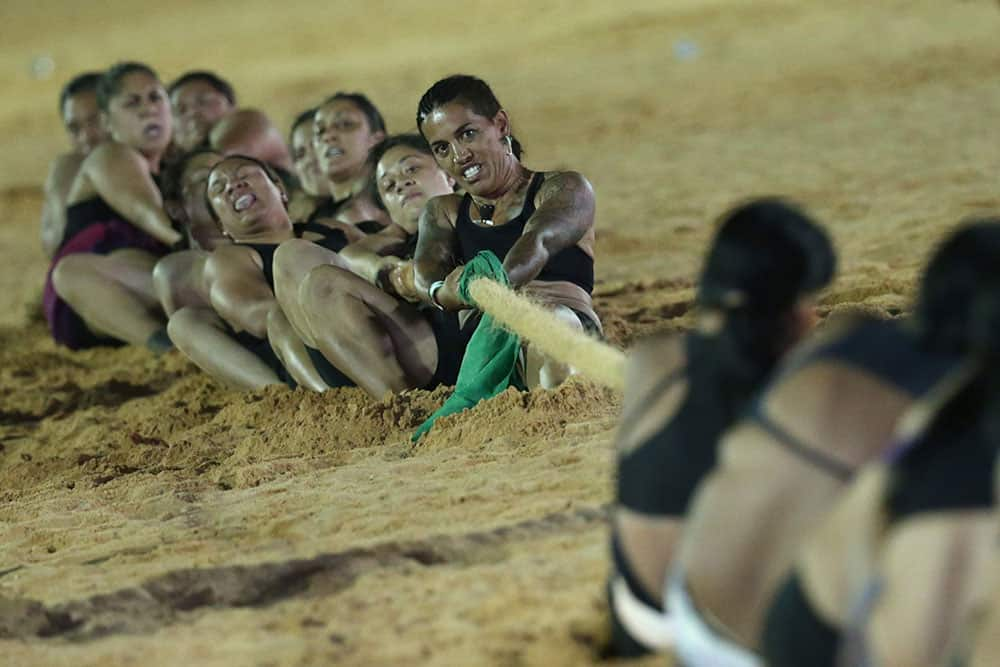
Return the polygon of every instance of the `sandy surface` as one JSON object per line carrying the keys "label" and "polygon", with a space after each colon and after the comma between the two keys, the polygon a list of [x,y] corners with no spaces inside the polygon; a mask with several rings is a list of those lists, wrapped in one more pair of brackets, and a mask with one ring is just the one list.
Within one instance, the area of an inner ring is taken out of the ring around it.
{"label": "sandy surface", "polygon": [[[444,397],[417,391],[378,402],[350,389],[319,395],[277,389],[251,395],[226,392],[173,352],[158,359],[141,349],[97,350],[74,355],[53,345],[35,316],[45,264],[37,238],[40,186],[49,159],[64,146],[54,105],[60,83],[74,72],[127,57],[149,60],[168,78],[188,68],[209,66],[232,78],[247,105],[263,107],[284,125],[298,110],[337,89],[364,90],[384,109],[392,130],[409,129],[418,96],[437,77],[459,70],[489,79],[511,112],[532,169],[575,168],[593,180],[599,199],[597,306],[613,343],[624,346],[643,332],[686,327],[695,271],[714,216],[748,194],[783,193],[801,200],[829,225],[842,256],[842,275],[822,301],[824,312],[858,307],[896,314],[907,307],[918,270],[931,246],[962,217],[998,209],[996,120],[1000,114],[1000,15],[994,2],[715,0],[465,3],[430,12],[431,3],[388,2],[375,18],[363,15],[360,3],[239,3],[167,3],[134,16],[133,3],[115,0],[95,9],[66,5],[62,20],[52,20],[54,3],[5,2],[0,52],[0,414],[0,638],[4,665],[582,664],[593,660],[602,631],[601,590],[607,563],[603,506],[611,499],[610,447],[621,397],[580,380],[553,392],[508,393],[444,422],[416,448],[406,436]],[[52,79],[30,77],[31,57],[48,53],[57,65]]]}

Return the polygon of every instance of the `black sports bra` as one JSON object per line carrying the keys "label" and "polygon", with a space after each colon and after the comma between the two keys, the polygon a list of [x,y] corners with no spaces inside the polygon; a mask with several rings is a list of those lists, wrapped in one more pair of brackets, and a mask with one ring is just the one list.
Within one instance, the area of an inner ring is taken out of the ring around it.
{"label": "black sports bra", "polygon": [[[955,356],[922,349],[911,335],[907,334],[897,322],[869,319],[842,336],[816,348],[779,372],[776,381],[812,363],[822,361],[834,361],[862,369],[914,397],[924,394],[947,374],[960,360]],[[766,391],[759,394],[750,406],[747,417],[763,429],[790,452],[831,476],[846,481],[854,475],[855,468],[813,448],[790,434],[767,415],[763,405],[768,395]]]}
{"label": "black sports bra", "polygon": [[997,443],[989,437],[982,421],[990,417],[985,409],[986,380],[980,379],[973,382],[930,428],[926,433],[898,451],[890,463],[891,479],[886,501],[889,523],[901,521],[912,515],[925,512],[988,508],[993,506],[994,467],[998,450]]}

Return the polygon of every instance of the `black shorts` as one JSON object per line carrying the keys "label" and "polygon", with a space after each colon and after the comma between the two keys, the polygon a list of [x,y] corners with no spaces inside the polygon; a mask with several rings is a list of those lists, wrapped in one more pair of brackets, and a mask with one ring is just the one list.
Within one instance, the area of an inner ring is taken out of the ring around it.
{"label": "black shorts", "polygon": [[833,667],[836,663],[841,636],[837,629],[818,616],[801,585],[799,575],[793,571],[776,592],[766,617],[762,643],[763,655],[770,667]]}
{"label": "black shorts", "polygon": [[287,371],[278,357],[273,350],[267,338],[258,338],[245,331],[236,333],[231,331],[231,335],[246,349],[255,355],[277,375],[278,379],[290,388],[296,388],[297,384]]}
{"label": "black shorts", "polygon": [[358,385],[348,377],[328,360],[318,349],[307,346],[305,346],[308,355],[315,368],[326,385],[331,388],[340,387],[353,387]]}

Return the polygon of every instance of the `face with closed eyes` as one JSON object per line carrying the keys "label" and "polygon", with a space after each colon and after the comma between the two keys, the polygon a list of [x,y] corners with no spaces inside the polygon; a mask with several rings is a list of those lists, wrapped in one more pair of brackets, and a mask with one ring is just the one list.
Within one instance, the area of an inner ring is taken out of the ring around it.
{"label": "face with closed eyes", "polygon": [[170,141],[172,125],[170,111],[165,91],[161,83],[155,78],[144,72],[136,71],[125,75],[120,79],[118,92],[110,98],[105,116],[107,127],[115,140],[135,148],[145,155],[160,155],[165,151]]}
{"label": "face with closed eyes", "polygon": [[312,122],[302,122],[294,128],[291,136],[293,167],[305,192],[312,196],[320,196],[328,193],[328,189],[320,169],[313,141],[314,135],[314,127]]}
{"label": "face with closed eyes", "polygon": [[323,105],[318,109],[314,118],[314,145],[320,169],[326,179],[334,183],[347,181],[363,174],[370,149],[384,137],[384,132],[371,130],[366,115],[349,99],[337,99]]}
{"label": "face with closed eyes", "polygon": [[207,191],[208,201],[225,233],[236,241],[278,231],[291,230],[291,225],[286,208],[287,197],[279,182],[273,181],[260,165],[244,158],[234,157],[225,159],[212,168],[208,176]]}
{"label": "face with closed eyes", "polygon": [[175,126],[175,135],[174,140],[178,147],[185,151],[193,150],[205,141],[214,125],[234,108],[226,96],[217,90],[206,80],[194,79],[174,89],[170,97]]}
{"label": "face with closed eyes", "polygon": [[460,102],[450,102],[435,108],[423,121],[420,128],[430,147],[437,164],[456,180],[460,188],[472,194],[487,197],[502,194],[506,177],[511,169],[511,157],[506,139],[509,134],[509,120],[505,111],[501,110],[492,118],[481,116],[470,107]]}
{"label": "face with closed eyes", "polygon": [[454,181],[439,167],[428,153],[405,145],[397,145],[385,152],[376,166],[375,176],[378,193],[392,221],[412,233],[416,232],[420,215],[427,201],[433,197],[452,193]]}
{"label": "face with closed eyes", "polygon": [[68,96],[63,104],[62,117],[64,126],[76,153],[87,155],[97,145],[107,138],[107,133],[101,123],[100,114],[95,91],[90,90],[81,92]]}

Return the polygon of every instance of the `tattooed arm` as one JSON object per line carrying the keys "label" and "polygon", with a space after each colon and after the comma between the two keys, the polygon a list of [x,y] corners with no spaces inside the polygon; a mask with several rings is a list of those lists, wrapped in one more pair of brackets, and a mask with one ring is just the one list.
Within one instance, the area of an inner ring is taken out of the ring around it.
{"label": "tattooed arm", "polygon": [[561,172],[548,176],[536,195],[537,209],[526,224],[522,235],[504,258],[504,265],[513,287],[519,287],[533,280],[542,270],[551,257],[579,242],[594,225],[595,201],[593,190],[586,178],[576,172]]}
{"label": "tattooed arm", "polygon": [[455,229],[455,220],[461,198],[456,195],[443,195],[429,200],[420,216],[417,245],[414,257],[414,280],[417,292],[422,299],[429,302],[428,289],[435,281],[444,280],[446,284],[436,292],[436,301],[449,310],[457,310],[468,307],[457,294],[457,283],[462,267],[457,265],[457,237]]}

